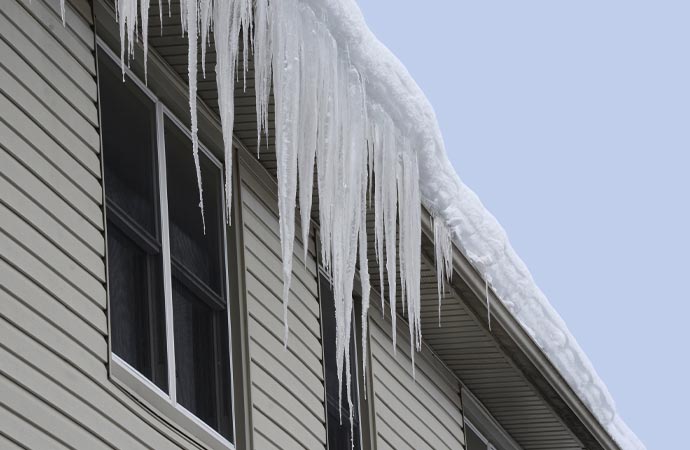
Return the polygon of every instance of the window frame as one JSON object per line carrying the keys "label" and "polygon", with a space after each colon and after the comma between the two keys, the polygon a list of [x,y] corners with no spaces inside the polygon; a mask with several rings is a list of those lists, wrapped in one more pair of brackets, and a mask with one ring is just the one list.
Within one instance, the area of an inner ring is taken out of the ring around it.
{"label": "window frame", "polygon": [[[154,411],[172,423],[174,427],[192,435],[216,450],[235,450],[238,436],[235,399],[235,390],[231,310],[231,287],[228,261],[229,237],[235,235],[227,224],[227,210],[225,206],[225,189],[220,184],[222,247],[219,251],[223,265],[222,294],[225,304],[228,332],[228,354],[230,369],[230,385],[229,389],[232,415],[232,442],[187,409],[177,401],[177,382],[175,374],[175,360],[172,279],[172,263],[170,243],[165,138],[166,121],[191,140],[191,133],[181,120],[167,107],[129,67],[125,67],[126,81],[134,83],[135,87],[155,105],[155,159],[157,167],[156,202],[161,243],[162,271],[165,314],[165,329],[167,360],[168,392],[164,391],[140,372],[113,352],[111,340],[110,305],[109,285],[107,285],[108,357],[108,373],[111,381]],[[199,153],[208,159],[219,172],[220,180],[224,179],[223,164],[200,140]],[[95,53],[101,52],[119,68],[120,59],[101,38],[97,36]],[[103,199],[104,225],[107,221],[107,210],[105,186],[103,184]],[[105,264],[108,271],[108,258],[106,245]],[[107,243],[107,226],[103,235]],[[98,107],[100,116],[100,97]]]}

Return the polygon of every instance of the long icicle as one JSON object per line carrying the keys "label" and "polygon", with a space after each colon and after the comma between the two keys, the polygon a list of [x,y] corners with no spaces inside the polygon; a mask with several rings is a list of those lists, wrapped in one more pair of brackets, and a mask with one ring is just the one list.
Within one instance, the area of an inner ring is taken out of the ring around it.
{"label": "long icicle", "polygon": [[269,11],[268,0],[256,0],[254,19],[253,53],[254,57],[255,97],[257,124],[257,158],[260,154],[262,129],[267,140],[268,136],[268,106],[270,97],[271,83],[271,61],[272,57],[271,44],[271,33],[268,20]]}
{"label": "long icicle", "polygon": [[444,222],[438,218],[432,217],[433,225],[434,242],[435,256],[435,264],[437,279],[438,301],[438,326],[441,327],[441,316],[442,300],[445,290],[445,283],[452,280],[453,248],[451,236],[449,231]]}
{"label": "long icicle", "polygon": [[297,34],[301,29],[297,2],[293,0],[270,1],[270,18],[272,25],[273,81],[276,112],[276,150],[278,189],[279,221],[283,267],[283,274],[284,336],[284,345],[287,346],[289,330],[288,325],[288,307],[292,270],[292,261],[294,242],[294,222],[297,184],[297,164],[299,116],[299,97],[294,96],[299,93],[300,80],[299,49],[299,40]]}
{"label": "long icicle", "polygon": [[205,222],[203,200],[203,191],[199,155],[197,105],[197,63],[198,23],[198,0],[183,0],[186,4],[185,8],[186,16],[186,20],[185,24],[188,38],[188,69],[189,91],[189,102],[191,121],[192,150],[196,173],[199,196],[199,206],[201,213],[203,231],[205,235]]}
{"label": "long icicle", "polygon": [[145,82],[147,85],[148,77],[147,67],[148,53],[148,27],[149,19],[148,12],[150,4],[150,0],[140,0],[141,17],[142,37],[142,43],[144,55],[144,68]]}

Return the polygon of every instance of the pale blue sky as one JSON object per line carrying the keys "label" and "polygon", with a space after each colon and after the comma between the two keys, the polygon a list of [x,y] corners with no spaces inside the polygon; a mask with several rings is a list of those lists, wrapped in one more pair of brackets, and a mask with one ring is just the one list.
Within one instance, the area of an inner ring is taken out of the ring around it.
{"label": "pale blue sky", "polygon": [[690,294],[690,65],[690,2],[678,0],[520,0],[469,1],[465,0],[358,0],[371,30],[400,58],[434,105],[443,133],[449,156],[460,175],[505,227],[512,243],[593,362],[615,398],[621,415],[651,450],[675,449],[687,445],[690,396]]}

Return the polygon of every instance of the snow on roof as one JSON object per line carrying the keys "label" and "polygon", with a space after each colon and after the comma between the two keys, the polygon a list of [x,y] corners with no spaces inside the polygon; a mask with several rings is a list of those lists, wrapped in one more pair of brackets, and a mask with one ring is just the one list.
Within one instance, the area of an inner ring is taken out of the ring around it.
{"label": "snow on roof", "polygon": [[456,245],[488,282],[498,297],[541,349],[620,447],[625,450],[641,450],[646,448],[619,416],[610,393],[565,323],[536,284],[525,264],[513,249],[504,230],[492,214],[484,207],[476,194],[464,184],[448,160],[442,136],[432,106],[401,62],[368,29],[361,12],[354,0],[303,0],[317,10],[322,11],[334,36],[344,46],[349,48],[352,61],[367,81],[368,96],[385,106],[401,128],[407,129],[414,138],[419,157],[420,189],[423,204],[435,215],[444,219]]}
{"label": "snow on roof", "polygon": [[618,415],[610,393],[565,323],[536,284],[526,266],[511,246],[505,231],[472,190],[464,184],[448,160],[440,130],[434,111],[428,100],[400,61],[368,29],[361,12],[354,0],[303,0],[317,10],[322,11],[334,36],[344,46],[349,48],[352,61],[367,81],[367,90],[369,97],[384,105],[401,127],[411,131],[419,155],[420,189],[423,203],[435,215],[444,219],[456,245],[490,284],[497,296],[523,327],[618,444],[625,450],[640,450],[646,448]]}
{"label": "snow on roof", "polygon": [[[399,256],[404,307],[408,308],[411,342],[420,347],[419,311],[420,201],[433,213],[438,267],[448,266],[450,237],[500,299],[622,449],[641,450],[646,448],[618,415],[611,395],[566,325],[537,286],[524,263],[513,250],[502,227],[461,180],[449,162],[433,107],[400,61],[372,34],[354,0],[197,0],[181,0],[183,27],[189,38],[190,98],[196,98],[197,35],[201,35],[203,59],[211,28],[215,34],[221,118],[227,153],[232,143],[233,93],[240,29],[252,25],[259,137],[266,126],[270,85],[272,80],[276,106],[276,137],[285,313],[290,284],[296,201],[298,197],[304,234],[308,232],[314,161],[318,170],[322,258],[334,281],[339,375],[348,374],[353,274],[358,257],[363,288],[363,315],[368,305],[369,280],[367,271],[365,223],[367,186],[375,192],[376,255],[381,267],[386,266],[391,311],[395,311],[396,227],[400,228]],[[138,17],[147,18],[149,0],[141,0],[141,11],[136,0],[115,0],[120,24],[123,65],[126,40],[131,51]],[[196,156],[196,102],[190,102],[194,151]],[[226,176],[227,189],[231,186],[229,164]],[[439,284],[448,273],[446,268],[439,275]],[[60,2],[64,21],[64,0]],[[141,37],[146,42],[146,26]]]}

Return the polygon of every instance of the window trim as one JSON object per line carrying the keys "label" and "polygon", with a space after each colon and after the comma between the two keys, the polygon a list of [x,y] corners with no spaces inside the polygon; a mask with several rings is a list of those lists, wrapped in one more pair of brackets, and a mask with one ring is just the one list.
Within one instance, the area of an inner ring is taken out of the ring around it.
{"label": "window trim", "polygon": [[[157,182],[158,194],[156,199],[158,203],[161,239],[161,253],[163,260],[163,282],[168,380],[168,393],[162,390],[133,367],[113,352],[111,341],[110,306],[110,297],[107,293],[108,347],[108,377],[119,387],[136,398],[156,414],[170,422],[176,429],[188,433],[214,449],[223,450],[236,450],[236,445],[176,401],[177,394],[175,371],[174,329],[172,295],[172,266],[168,214],[167,180],[165,142],[165,123],[166,119],[187,137],[191,139],[191,133],[181,120],[167,107],[129,67],[125,67],[125,75],[155,106],[156,159],[158,166]],[[225,191],[221,182],[222,237],[223,249],[219,250],[224,266],[223,276],[225,308],[228,325],[230,380],[231,385],[229,389],[232,415],[232,440],[237,443],[237,429],[232,330],[230,299],[232,290],[230,283],[228,260],[228,235],[234,235],[227,225],[227,210],[225,206]],[[205,146],[199,141],[199,152],[209,159],[223,178],[223,163]],[[96,52],[101,49],[105,55],[119,67],[120,59],[101,38],[96,36]],[[108,220],[105,188],[103,194],[104,223]],[[108,266],[106,249],[106,271]],[[107,241],[107,230],[104,237]]]}

